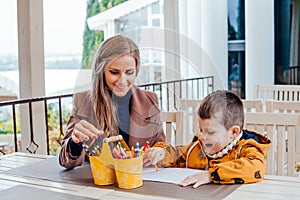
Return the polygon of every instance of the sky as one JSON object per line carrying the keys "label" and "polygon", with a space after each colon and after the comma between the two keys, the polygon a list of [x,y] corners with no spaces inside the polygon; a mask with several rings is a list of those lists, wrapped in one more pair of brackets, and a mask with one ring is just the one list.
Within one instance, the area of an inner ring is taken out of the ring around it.
{"label": "sky", "polygon": [[[45,41],[44,46],[46,55],[81,55],[82,50],[84,25],[85,25],[86,7],[86,0],[44,0],[44,37]],[[17,0],[0,0],[0,55],[17,55],[17,43],[18,39],[17,32]]]}

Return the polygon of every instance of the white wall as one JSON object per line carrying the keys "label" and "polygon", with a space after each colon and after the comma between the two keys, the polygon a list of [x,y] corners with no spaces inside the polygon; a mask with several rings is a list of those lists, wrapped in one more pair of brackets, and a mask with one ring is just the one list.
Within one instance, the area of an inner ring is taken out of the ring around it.
{"label": "white wall", "polygon": [[274,84],[274,0],[245,0],[245,28],[246,32],[245,34],[246,42],[245,46],[246,56],[246,68],[245,72],[246,84],[246,99],[254,98],[254,89],[255,85],[260,84]]}

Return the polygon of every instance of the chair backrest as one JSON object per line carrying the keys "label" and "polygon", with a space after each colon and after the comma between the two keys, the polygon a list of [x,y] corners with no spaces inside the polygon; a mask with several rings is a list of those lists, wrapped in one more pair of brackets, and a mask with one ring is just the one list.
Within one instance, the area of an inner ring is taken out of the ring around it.
{"label": "chair backrest", "polygon": [[[295,113],[300,115],[300,101],[280,101],[268,100],[265,102],[266,108],[266,112],[275,113]],[[295,156],[296,162],[300,162],[300,131],[296,136],[295,140],[296,142],[296,149]]]}
{"label": "chair backrest", "polygon": [[282,101],[300,101],[300,86],[298,85],[256,85],[254,95],[255,99],[261,99],[265,100],[270,99]]}
{"label": "chair backrest", "polygon": [[270,100],[266,100],[265,104],[266,106],[266,112],[279,113],[299,113],[300,115],[300,101],[282,101]]}
{"label": "chair backrest", "polygon": [[295,156],[296,144],[296,134],[300,132],[300,115],[296,114],[278,113],[245,113],[245,128],[252,129],[268,135],[272,142],[272,145],[268,151],[266,159],[267,167],[267,174],[276,175],[281,175],[296,176],[295,164],[296,160]]}
{"label": "chair backrest", "polygon": [[244,112],[263,112],[263,103],[262,99],[254,99],[248,100],[242,99],[244,110]]}
{"label": "chair backrest", "polygon": [[182,144],[183,132],[183,112],[181,111],[176,111],[172,112],[161,112],[160,117],[161,115],[161,120],[163,124],[164,131],[166,135],[166,142],[172,144],[173,146],[180,145]]}
{"label": "chair backrest", "polygon": [[185,137],[183,139],[183,143],[186,144],[190,142],[191,142],[195,132],[199,129],[198,120],[198,113],[197,115],[198,108],[201,102],[201,100],[199,99],[181,99],[180,102],[180,109],[184,112],[183,125],[183,129]]}
{"label": "chair backrest", "polygon": [[[193,116],[193,119],[197,118],[197,111],[201,102],[201,100],[199,99],[181,99],[180,102],[180,109],[183,111],[188,111],[189,114]],[[242,99],[244,110],[246,112],[263,112],[263,103],[262,99],[254,99],[248,100]]]}

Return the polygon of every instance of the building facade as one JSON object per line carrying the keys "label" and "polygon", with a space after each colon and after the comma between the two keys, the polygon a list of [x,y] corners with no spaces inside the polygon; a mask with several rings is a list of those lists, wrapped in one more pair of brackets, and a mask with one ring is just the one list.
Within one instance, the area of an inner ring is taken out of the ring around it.
{"label": "building facade", "polygon": [[[275,11],[276,0],[191,0],[187,1],[169,0],[145,0],[139,5],[131,6],[128,12],[119,12],[117,7],[112,8],[88,19],[90,29],[104,30],[105,38],[120,33],[126,34],[133,38],[142,49],[143,64],[149,67],[143,67],[148,74],[147,81],[160,81],[199,76],[214,76],[215,89],[231,89],[237,91],[242,98],[253,98],[254,88],[256,84],[275,84]],[[130,4],[135,5],[136,0],[132,0],[122,4]]]}

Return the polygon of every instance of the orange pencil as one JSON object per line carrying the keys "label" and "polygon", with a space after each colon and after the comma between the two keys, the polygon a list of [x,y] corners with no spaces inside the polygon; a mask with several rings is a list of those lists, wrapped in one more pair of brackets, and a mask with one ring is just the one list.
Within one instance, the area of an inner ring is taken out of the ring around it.
{"label": "orange pencil", "polygon": [[136,157],[135,156],[135,151],[133,145],[131,148],[132,158]]}
{"label": "orange pencil", "polygon": [[124,140],[121,140],[120,142],[122,146],[127,150],[125,151],[130,151],[130,149]]}

